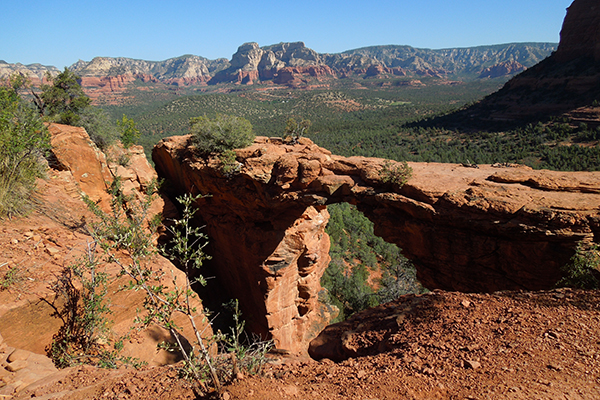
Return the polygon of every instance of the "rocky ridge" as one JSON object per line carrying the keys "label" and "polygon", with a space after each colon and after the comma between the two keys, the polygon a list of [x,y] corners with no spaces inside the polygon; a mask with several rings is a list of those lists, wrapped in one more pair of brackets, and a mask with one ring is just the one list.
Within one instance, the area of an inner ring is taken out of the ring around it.
{"label": "rocky ridge", "polygon": [[22,74],[29,77],[34,85],[40,85],[43,81],[46,73],[49,73],[54,76],[60,72],[55,66],[45,66],[38,63],[34,64],[25,65],[18,63],[14,64],[10,64],[0,59],[0,79],[4,79],[13,74],[16,73]]}
{"label": "rocky ridge", "polygon": [[[557,46],[549,43],[527,43],[438,50],[419,49],[408,46],[376,46],[358,49],[336,54],[321,54],[307,47],[303,42],[283,43],[260,47],[257,43],[251,42],[240,46],[230,60],[224,59],[210,60],[196,55],[186,55],[162,61],[150,61],[119,57],[97,57],[88,62],[80,60],[68,68],[82,77],[81,83],[87,94],[95,100],[107,98],[117,101],[116,94],[122,94],[136,82],[158,85],[164,89],[202,88],[208,90],[207,85],[218,87],[223,84],[242,84],[283,85],[294,88],[324,85],[327,81],[350,77],[361,78],[406,76],[413,77],[434,77],[445,80],[481,79],[509,76],[535,64],[549,55]],[[0,62],[0,80],[15,72],[19,72],[32,78],[34,85],[39,85],[46,71],[55,74],[59,72],[56,68],[35,64],[27,66]],[[518,68],[506,66],[519,64]],[[494,73],[486,73],[490,68]]]}
{"label": "rocky ridge", "polygon": [[375,223],[375,233],[402,248],[405,255],[415,263],[420,281],[428,288],[472,292],[485,292],[514,289],[539,290],[553,287],[561,276],[560,268],[570,259],[579,241],[597,242],[600,235],[600,174],[589,172],[572,173],[531,170],[527,167],[486,165],[475,168],[448,164],[410,163],[414,174],[402,188],[385,181],[385,170],[394,169],[398,164],[374,158],[336,156],[305,138],[296,143],[287,143],[278,138],[258,137],[252,147],[236,150],[239,173],[225,177],[217,159],[196,157],[189,145],[189,136],[165,138],[154,148],[153,157],[159,175],[170,183],[176,193],[190,192],[211,195],[196,203],[211,240],[210,247],[223,285],[229,292],[239,296],[244,314],[252,316],[250,326],[255,332],[273,337],[278,348],[296,352],[304,352],[308,340],[321,330],[331,311],[319,304],[320,278],[329,261],[328,251],[329,241],[324,231],[328,216],[325,205],[337,202],[351,202]]}
{"label": "rocky ridge", "polygon": [[[378,46],[354,50],[337,54],[321,54],[305,46],[304,42],[284,43],[261,47],[255,41],[241,45],[229,61],[222,59],[211,61],[195,56],[185,56],[157,63],[126,59],[97,58],[88,63],[80,61],[70,68],[82,76],[85,87],[93,81],[88,78],[99,77],[133,76],[137,79],[154,79],[161,82],[180,85],[233,83],[240,84],[274,83],[297,87],[308,84],[311,79],[321,80],[327,78],[334,79],[351,75],[370,77],[383,74],[402,76],[429,76],[452,79],[458,77],[475,79],[487,68],[511,62],[518,62],[525,68],[533,65],[549,55],[556,45],[544,43],[513,44],[462,49],[431,50],[413,48],[409,46]],[[494,77],[515,73],[515,69],[503,69],[499,68]],[[173,73],[165,75],[161,71],[165,68]],[[138,68],[141,64],[146,64],[142,73]],[[197,78],[184,77],[190,73]]]}

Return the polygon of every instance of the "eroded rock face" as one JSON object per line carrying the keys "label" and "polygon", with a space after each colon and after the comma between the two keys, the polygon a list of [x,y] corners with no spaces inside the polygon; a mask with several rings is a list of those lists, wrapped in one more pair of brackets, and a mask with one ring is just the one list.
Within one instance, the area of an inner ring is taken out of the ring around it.
{"label": "eroded rock face", "polygon": [[567,14],[564,21],[560,35],[561,39],[555,57],[562,62],[566,62],[581,57],[591,57],[596,61],[600,60],[600,5],[597,1],[591,0],[575,0],[567,10]]}
{"label": "eroded rock face", "polygon": [[305,351],[307,341],[328,318],[317,305],[320,278],[328,262],[328,238],[324,231],[327,220],[326,204],[345,201],[355,204],[375,223],[376,234],[400,246],[417,267],[419,279],[426,287],[465,291],[492,291],[504,289],[540,289],[552,287],[560,276],[560,268],[573,254],[578,240],[600,241],[600,173],[564,173],[521,168],[482,166],[478,169],[446,164],[412,163],[413,177],[401,189],[382,180],[385,159],[336,156],[305,138],[294,144],[285,144],[281,139],[260,137],[248,148],[236,150],[240,173],[228,178],[222,174],[217,160],[196,158],[188,146],[189,136],[165,138],[154,149],[153,157],[159,175],[169,181],[178,192],[192,191],[211,195],[197,204],[211,239],[212,252],[227,289],[240,299],[245,316],[250,316],[250,329],[273,336],[278,347],[294,351]]}
{"label": "eroded rock face", "polygon": [[109,199],[106,191],[108,183],[112,182],[112,176],[107,164],[106,157],[94,144],[87,133],[83,128],[57,124],[51,124],[47,127],[50,134],[52,148],[51,167],[56,169],[69,171],[78,185],[82,195],[86,195],[93,201],[108,207]]}
{"label": "eroded rock face", "polygon": [[[48,125],[51,141],[51,152],[50,163],[52,168],[69,172],[76,183],[77,196],[82,195],[88,197],[106,211],[110,210],[110,197],[106,191],[116,176],[120,177],[125,195],[133,195],[139,198],[157,178],[156,172],[149,163],[144,153],[142,146],[134,145],[126,149],[119,143],[115,144],[104,153],[94,144],[84,128],[52,123]],[[153,201],[150,211],[154,214],[162,212],[165,207],[169,209],[173,206],[168,199],[166,205],[164,199],[158,198]]]}

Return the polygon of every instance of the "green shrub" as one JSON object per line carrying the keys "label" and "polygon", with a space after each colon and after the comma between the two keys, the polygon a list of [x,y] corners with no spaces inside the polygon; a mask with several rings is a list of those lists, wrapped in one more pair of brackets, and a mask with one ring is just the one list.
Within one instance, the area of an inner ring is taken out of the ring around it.
{"label": "green shrub", "polygon": [[[0,291],[7,290],[17,283],[24,279],[23,276],[22,270],[15,266],[13,267],[9,267],[7,271],[2,275],[0,275]],[[4,263],[0,267],[8,264]]]}
{"label": "green shrub", "polygon": [[120,138],[122,143],[125,148],[128,148],[132,145],[137,144],[141,134],[134,121],[134,120],[129,118],[125,115],[123,115],[121,120],[116,121],[120,131]]}
{"label": "green shrub", "polygon": [[44,176],[46,167],[43,161],[45,153],[50,147],[47,131],[38,114],[12,90],[0,86],[0,218],[23,213],[31,206],[31,193],[35,188],[36,178]]}
{"label": "green shrub", "polygon": [[556,285],[560,287],[571,287],[585,289],[600,289],[600,247],[596,244],[587,245],[580,242],[575,253],[568,264],[565,265],[562,269],[564,276]]}
{"label": "green shrub", "polygon": [[65,67],[64,71],[53,77],[51,74],[47,73],[46,78],[51,84],[42,84],[41,89],[42,91],[40,95],[36,97],[36,104],[41,114],[46,115],[51,121],[63,124],[75,126],[80,126],[80,113],[91,105],[91,100],[83,91],[78,81],[80,77],[70,71]]}
{"label": "green shrub", "polygon": [[231,177],[240,170],[240,163],[236,159],[236,153],[232,150],[227,150],[219,155],[220,167],[221,172],[227,177]]}
{"label": "green shrub", "polygon": [[94,248],[88,252],[89,258],[69,267],[64,267],[56,282],[50,285],[55,294],[55,301],[49,304],[56,310],[53,315],[61,319],[63,324],[53,338],[53,342],[48,350],[48,354],[58,368],[64,368],[81,364],[99,364],[101,359],[103,366],[107,364],[108,354],[111,354],[102,343],[109,333],[107,316],[111,311],[106,300],[108,279],[108,274],[99,270]]}
{"label": "green shrub", "polygon": [[393,163],[387,159],[383,164],[382,168],[380,172],[380,178],[383,183],[391,183],[400,187],[404,185],[412,175],[412,169],[406,162],[396,163],[398,162]]}
{"label": "green shrub", "polygon": [[296,142],[307,133],[311,125],[311,121],[307,119],[301,119],[297,120],[293,117],[291,117],[287,120],[285,130],[285,134],[289,135],[292,139],[292,140]]}
{"label": "green shrub", "polygon": [[238,117],[219,114],[212,120],[205,116],[190,119],[191,126],[192,140],[197,150],[200,154],[221,153],[233,149],[246,147],[253,143],[255,136],[252,131],[252,125],[248,120]]}
{"label": "green shrub", "polygon": [[100,149],[105,150],[119,138],[119,134],[116,126],[106,113],[102,109],[95,107],[88,107],[80,112],[79,125],[84,128],[92,140]]}

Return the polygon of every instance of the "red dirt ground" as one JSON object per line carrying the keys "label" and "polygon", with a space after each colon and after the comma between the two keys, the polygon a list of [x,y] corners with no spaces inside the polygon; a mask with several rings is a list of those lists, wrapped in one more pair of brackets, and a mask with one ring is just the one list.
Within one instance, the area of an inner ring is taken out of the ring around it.
{"label": "red dirt ground", "polygon": [[[600,293],[562,289],[556,291],[532,293],[510,292],[486,295],[439,292],[418,296],[407,296],[356,317],[346,325],[352,329],[350,336],[346,333],[346,347],[368,355],[354,357],[338,363],[326,359],[319,362],[306,359],[272,363],[265,366],[262,375],[246,377],[226,387],[223,399],[359,399],[363,400],[406,399],[600,399]],[[80,367],[59,372],[59,377],[48,377],[50,382],[23,390],[15,399],[35,398],[78,399],[195,399],[189,384],[179,379],[173,367],[150,368],[144,371],[126,370],[110,371]],[[58,397],[47,397],[54,392]]]}

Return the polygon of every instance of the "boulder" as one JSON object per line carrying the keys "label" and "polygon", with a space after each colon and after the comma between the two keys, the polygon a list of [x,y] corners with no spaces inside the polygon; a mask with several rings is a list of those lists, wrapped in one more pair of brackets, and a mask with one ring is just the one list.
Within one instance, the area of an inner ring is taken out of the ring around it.
{"label": "boulder", "polygon": [[107,165],[106,157],[91,140],[84,128],[57,124],[49,124],[48,129],[51,136],[51,149],[52,155],[50,163],[53,168],[60,170],[66,170],[70,172],[77,183],[82,195],[86,195],[93,201],[107,208],[110,203],[106,189],[113,178]]}

